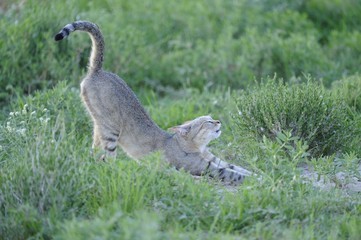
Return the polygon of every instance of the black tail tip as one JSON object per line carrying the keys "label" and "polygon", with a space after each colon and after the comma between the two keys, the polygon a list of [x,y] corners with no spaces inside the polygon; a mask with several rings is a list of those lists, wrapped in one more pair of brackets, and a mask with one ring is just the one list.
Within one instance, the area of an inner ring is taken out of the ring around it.
{"label": "black tail tip", "polygon": [[63,39],[64,37],[62,33],[57,33],[59,34],[56,34],[54,38],[56,40],[54,41],[59,41]]}

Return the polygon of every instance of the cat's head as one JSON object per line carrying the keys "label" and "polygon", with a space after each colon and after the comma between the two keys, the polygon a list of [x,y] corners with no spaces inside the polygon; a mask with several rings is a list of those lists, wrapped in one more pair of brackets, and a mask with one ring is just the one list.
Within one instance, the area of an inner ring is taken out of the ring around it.
{"label": "cat's head", "polygon": [[186,144],[190,145],[194,145],[194,147],[197,147],[202,151],[211,140],[218,138],[221,134],[221,121],[212,119],[210,116],[202,116],[193,120],[185,122],[184,124],[170,128],[170,130],[176,134],[178,138],[183,139]]}

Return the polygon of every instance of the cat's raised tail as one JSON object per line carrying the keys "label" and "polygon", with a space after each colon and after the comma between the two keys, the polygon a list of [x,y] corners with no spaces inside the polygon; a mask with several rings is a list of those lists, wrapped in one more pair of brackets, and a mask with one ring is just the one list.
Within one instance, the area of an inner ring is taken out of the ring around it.
{"label": "cat's raised tail", "polygon": [[89,71],[95,72],[101,70],[103,61],[104,49],[104,39],[101,32],[96,24],[86,21],[77,21],[72,23],[65,25],[59,33],[54,36],[55,41],[59,41],[64,39],[70,35],[70,33],[78,30],[88,32],[92,40],[92,50],[89,62]]}

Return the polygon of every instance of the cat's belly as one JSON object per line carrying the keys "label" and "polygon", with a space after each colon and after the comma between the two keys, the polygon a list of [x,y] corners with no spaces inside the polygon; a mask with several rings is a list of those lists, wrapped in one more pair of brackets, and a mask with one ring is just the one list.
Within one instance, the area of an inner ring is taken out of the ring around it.
{"label": "cat's belly", "polygon": [[123,150],[129,156],[134,159],[140,159],[151,152],[154,151],[154,148],[150,147],[149,144],[145,144],[141,139],[135,139],[131,137],[127,137],[129,138],[123,139],[125,138],[119,139],[119,144]]}

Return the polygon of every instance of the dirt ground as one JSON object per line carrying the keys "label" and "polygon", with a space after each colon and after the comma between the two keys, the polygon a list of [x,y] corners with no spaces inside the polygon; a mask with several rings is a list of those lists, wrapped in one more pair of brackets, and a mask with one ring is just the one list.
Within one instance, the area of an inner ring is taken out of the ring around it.
{"label": "dirt ground", "polygon": [[[343,190],[347,190],[357,192],[361,192],[361,179],[355,176],[351,176],[348,174],[344,172],[340,172],[336,173],[333,177],[322,175],[316,172],[312,167],[308,166],[303,166],[301,176],[304,180],[306,182],[312,183],[314,187],[315,187],[326,190],[337,187]],[[358,168],[358,170],[361,176],[361,164]]]}

